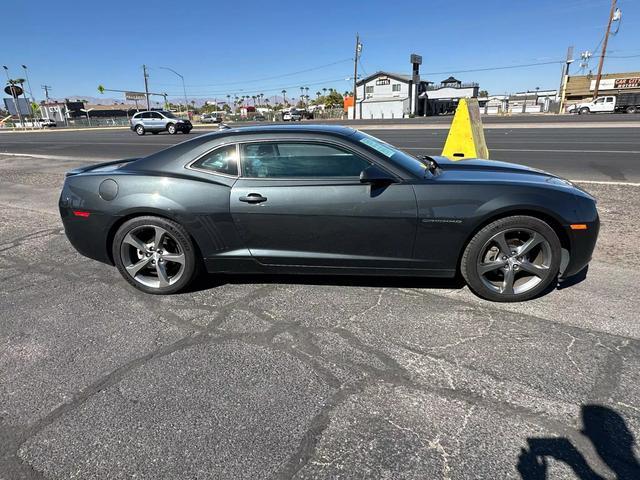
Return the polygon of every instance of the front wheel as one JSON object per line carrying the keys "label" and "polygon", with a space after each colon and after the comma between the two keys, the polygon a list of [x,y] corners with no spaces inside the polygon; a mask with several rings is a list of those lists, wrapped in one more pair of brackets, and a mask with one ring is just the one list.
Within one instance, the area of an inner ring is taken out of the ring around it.
{"label": "front wheel", "polygon": [[123,224],[116,232],[112,247],[112,254],[119,272],[131,285],[144,292],[152,294],[171,294],[184,289],[195,277],[198,271],[197,256],[192,242],[188,234],[180,224],[160,217],[144,216],[131,219]]}
{"label": "front wheel", "polygon": [[528,216],[511,216],[494,221],[479,231],[471,240],[465,250],[461,263],[461,272],[470,289],[479,296],[489,300],[501,302],[513,302],[527,300],[535,297],[547,289],[557,278],[561,257],[561,246],[557,234],[547,223],[537,218]]}

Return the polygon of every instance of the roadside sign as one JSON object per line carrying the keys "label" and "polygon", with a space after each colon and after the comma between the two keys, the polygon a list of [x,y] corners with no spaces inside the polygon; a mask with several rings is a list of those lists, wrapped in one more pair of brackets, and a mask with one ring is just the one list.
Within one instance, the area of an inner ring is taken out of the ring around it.
{"label": "roadside sign", "polygon": [[14,85],[7,85],[4,90],[6,94],[11,95],[15,97],[19,97],[23,94],[23,90],[20,86]]}
{"label": "roadside sign", "polygon": [[28,100],[24,98],[18,98],[14,100],[13,98],[4,98],[5,109],[12,115],[17,115],[18,113],[16,110],[16,102],[18,107],[19,113],[22,115],[31,115],[31,106]]}
{"label": "roadside sign", "polygon": [[138,101],[145,100],[147,95],[143,92],[125,92],[125,96],[126,100],[133,101]]}

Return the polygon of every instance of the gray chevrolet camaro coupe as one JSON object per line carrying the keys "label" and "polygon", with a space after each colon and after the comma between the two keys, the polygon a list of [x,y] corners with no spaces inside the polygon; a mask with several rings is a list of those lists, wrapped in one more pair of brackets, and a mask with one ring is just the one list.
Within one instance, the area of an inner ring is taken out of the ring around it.
{"label": "gray chevrolet camaro coupe", "polygon": [[376,138],[349,128],[329,126],[263,126],[229,129],[203,135],[144,158],[88,166],[68,172],[58,205],[69,241],[84,256],[115,265],[130,284],[147,293],[168,294],[184,289],[202,269],[210,273],[291,273],[453,277],[460,273],[477,296],[496,301],[517,301],[532,298],[554,286],[558,279],[579,273],[590,261],[600,227],[594,197],[555,175],[513,164],[483,160],[451,161],[442,157],[415,158]]}

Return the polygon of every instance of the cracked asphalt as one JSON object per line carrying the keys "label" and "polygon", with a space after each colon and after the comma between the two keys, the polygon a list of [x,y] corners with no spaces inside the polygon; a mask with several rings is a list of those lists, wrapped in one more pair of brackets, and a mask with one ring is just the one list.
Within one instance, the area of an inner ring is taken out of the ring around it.
{"label": "cracked asphalt", "polygon": [[127,286],[114,268],[80,257],[66,241],[56,208],[64,171],[84,163],[76,159],[43,159],[0,155],[0,479],[104,479],[317,478],[428,479],[640,479],[640,335],[639,312],[640,254],[636,235],[640,209],[640,187],[629,185],[583,185],[599,199],[602,227],[598,247],[586,278],[562,285],[545,296],[519,305],[484,302],[456,283],[419,279],[269,276],[205,278],[189,293],[167,297],[148,296]]}

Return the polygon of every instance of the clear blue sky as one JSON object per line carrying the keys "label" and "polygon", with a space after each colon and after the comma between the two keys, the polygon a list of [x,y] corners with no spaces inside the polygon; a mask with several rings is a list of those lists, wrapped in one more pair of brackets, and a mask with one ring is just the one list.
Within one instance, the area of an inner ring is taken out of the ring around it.
{"label": "clear blue sky", "polygon": [[[150,65],[150,89],[178,97],[183,92],[177,76],[156,67],[168,66],[185,75],[189,98],[224,98],[227,93],[272,95],[285,87],[289,96],[299,96],[299,86],[309,86],[310,95],[323,87],[348,90],[355,32],[359,32],[363,41],[362,66],[365,74],[380,70],[409,73],[409,54],[413,52],[423,55],[422,77],[439,82],[451,73],[463,81],[479,81],[481,88],[496,94],[526,89],[558,87],[561,66],[555,65],[481,72],[456,73],[461,70],[563,60],[567,46],[574,45],[577,53],[595,48],[601,40],[609,11],[610,0],[519,0],[394,2],[373,0],[335,1],[212,1],[190,0],[182,2],[160,0],[139,2],[112,0],[104,2],[59,0],[13,1],[14,15],[3,9],[3,45],[0,62],[9,66],[13,77],[23,76],[20,64],[27,64],[37,99],[42,99],[41,83],[53,86],[52,96],[99,96],[95,87],[101,83],[108,88],[143,90],[141,64]],[[631,56],[635,58],[607,58],[605,72],[640,70],[640,0],[619,0],[624,15],[619,33],[609,40],[611,56]],[[594,57],[590,65],[595,71],[598,60]],[[578,61],[571,68],[576,72]]]}

